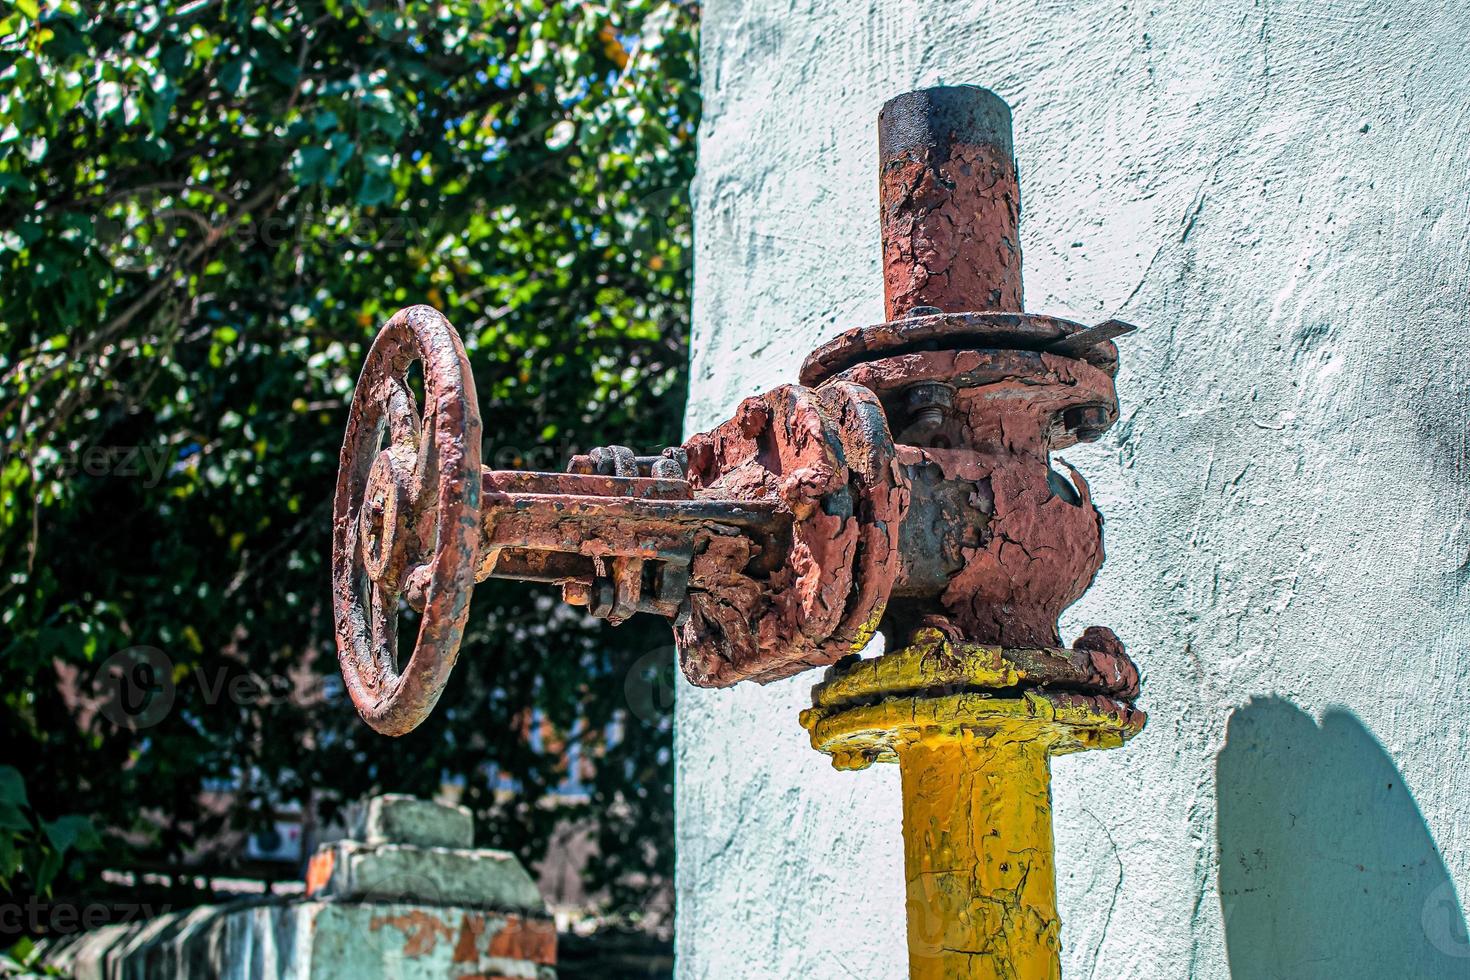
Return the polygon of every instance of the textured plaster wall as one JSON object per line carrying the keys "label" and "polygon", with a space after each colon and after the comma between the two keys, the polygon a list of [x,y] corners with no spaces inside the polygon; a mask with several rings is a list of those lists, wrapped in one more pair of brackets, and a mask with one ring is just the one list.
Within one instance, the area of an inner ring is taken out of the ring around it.
{"label": "textured plaster wall", "polygon": [[[1470,525],[1467,521],[1470,340],[1470,5],[1428,2],[976,2],[709,0],[706,9],[691,432],[720,420],[742,396],[793,378],[806,350],[839,330],[880,319],[874,119],[885,98],[922,84],[977,83],[994,89],[1013,105],[1021,171],[1028,308],[1093,321],[1116,315],[1147,326],[1123,343],[1122,422],[1101,444],[1064,454],[1088,475],[1105,516],[1108,559],[1093,589],[1062,621],[1067,638],[1094,621],[1114,626],[1144,670],[1149,729],[1125,750],[1059,759],[1054,775],[1065,972],[1072,977],[1470,977],[1463,896],[1470,894]],[[682,687],[678,709],[678,963],[681,978],[904,976],[898,772],[837,773],[810,749],[795,719],[814,678],[714,693]]]}

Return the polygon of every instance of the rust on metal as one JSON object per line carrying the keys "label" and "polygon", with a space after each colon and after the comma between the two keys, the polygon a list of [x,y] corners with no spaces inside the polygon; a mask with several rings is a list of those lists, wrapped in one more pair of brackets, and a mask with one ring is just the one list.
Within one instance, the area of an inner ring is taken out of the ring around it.
{"label": "rust on metal", "polygon": [[[1102,344],[1135,331],[1138,327],[1117,319],[1112,319],[1081,330],[1050,344],[1045,348],[1048,352],[1070,357],[1086,357],[1090,351]],[[1112,360],[1116,361],[1115,346]]]}
{"label": "rust on metal", "polygon": [[[700,687],[771,681],[848,659],[881,630],[891,651],[932,632],[951,642],[1004,649],[1019,682],[1055,698],[1132,698],[1138,675],[1112,635],[1089,630],[1071,652],[1061,653],[1056,617],[1088,588],[1103,559],[1101,521],[1082,476],[1052,462],[1054,451],[1097,438],[1118,419],[1116,338],[1134,328],[1116,319],[1094,326],[1022,311],[1018,174],[1011,148],[1009,109],[990,92],[963,86],[912,93],[887,103],[880,119],[880,218],[888,322],[848,330],[813,351],[801,368],[799,381],[744,400],[729,420],[679,446],[646,455],[612,444],[572,457],[565,473],[493,471],[479,467],[479,418],[473,383],[454,329],[436,311],[416,306],[390,319],[367,357],[344,441],[334,522],[334,592],[340,660],[355,704],[375,729],[397,735],[411,728],[430,710],[457,652],[473,583],[501,577],[560,585],[565,600],[615,624],[641,611],[670,618],[684,674]],[[421,616],[416,650],[400,669],[395,636],[399,596]],[[425,405],[419,407],[405,374],[414,359],[424,362]]]}
{"label": "rust on metal", "polygon": [[1020,193],[1012,147],[1010,110],[998,96],[974,86],[932,88],[900,95],[883,106],[879,119],[880,188],[879,193],[886,309],[889,320],[898,320],[916,307],[932,307],[942,312],[1022,310],[1021,248],[1019,239]]}
{"label": "rust on metal", "polygon": [[[1091,332],[1112,324],[1124,329],[1114,337],[1137,329],[1116,319],[1094,327],[1056,317],[1010,312],[926,314],[849,330],[816,348],[804,361],[800,373],[801,384],[817,386],[862,362],[912,352],[939,350],[982,350],[1045,351],[1080,358],[1114,376],[1117,369],[1117,347],[1107,339]],[[1084,338],[1075,354],[1061,348],[1075,336]]]}
{"label": "rust on metal", "polygon": [[812,692],[812,707],[801,712],[801,724],[810,732],[813,747],[832,756],[838,769],[864,769],[876,762],[895,762],[901,746],[928,731],[1007,729],[1016,740],[1040,739],[1054,755],[1120,744],[1143,730],[1147,715],[1133,705],[1139,686],[1138,672],[1109,630],[1091,626],[1084,635],[1096,647],[1050,648],[1003,648],[954,638],[935,628],[919,628],[905,648],[870,659],[851,658],[828,668]]}
{"label": "rust on metal", "polygon": [[[354,395],[341,455],[333,512],[333,600],[339,658],[347,690],[363,719],[383,734],[399,735],[411,730],[430,713],[456,660],[468,613],[478,544],[481,430],[475,386],[461,341],[446,319],[430,306],[403,309],[386,323],[371,347]],[[421,623],[414,652],[403,665],[398,656],[398,598],[411,582],[421,594]],[[420,407],[407,375],[415,360],[423,365],[424,404]]]}
{"label": "rust on metal", "polygon": [[872,390],[839,381],[818,389],[789,385],[744,401],[732,420],[689,442],[690,478],[697,491],[725,498],[767,501],[788,520],[786,540],[770,545],[781,549],[781,561],[756,579],[749,575],[692,593],[689,618],[676,629],[682,663],[692,682],[719,687],[745,679],[769,681],[832,662],[863,647],[876,632],[883,605],[895,577],[898,534],[907,500],[894,468],[895,450],[880,403]]}

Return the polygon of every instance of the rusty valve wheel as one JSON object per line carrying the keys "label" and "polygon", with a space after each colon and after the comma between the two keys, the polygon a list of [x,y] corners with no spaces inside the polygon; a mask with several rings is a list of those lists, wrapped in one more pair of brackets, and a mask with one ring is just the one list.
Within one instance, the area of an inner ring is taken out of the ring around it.
{"label": "rusty valve wheel", "polygon": [[[480,533],[481,428],[475,387],[461,341],[445,317],[428,306],[414,306],[394,314],[373,342],[356,389],[342,449],[333,512],[333,598],[340,666],[348,692],[363,719],[380,734],[401,735],[411,730],[431,712],[455,663],[469,609]],[[405,603],[420,615],[417,642],[406,663],[400,663],[397,621]],[[413,363],[422,364],[424,400],[421,408],[408,378]]]}

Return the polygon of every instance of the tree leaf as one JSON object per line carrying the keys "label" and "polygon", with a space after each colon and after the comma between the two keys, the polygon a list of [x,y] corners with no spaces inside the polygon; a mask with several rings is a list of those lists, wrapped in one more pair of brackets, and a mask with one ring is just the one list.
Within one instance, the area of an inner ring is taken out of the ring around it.
{"label": "tree leaf", "polygon": [[0,801],[26,807],[28,802],[23,778],[18,770],[8,765],[0,765]]}
{"label": "tree leaf", "polygon": [[0,802],[0,831],[10,831],[27,832],[33,829],[32,824],[19,807],[9,802]]}
{"label": "tree leaf", "polygon": [[53,848],[63,854],[75,847],[79,850],[89,851],[101,848],[101,841],[89,818],[83,815],[71,814],[43,823],[43,828]]}

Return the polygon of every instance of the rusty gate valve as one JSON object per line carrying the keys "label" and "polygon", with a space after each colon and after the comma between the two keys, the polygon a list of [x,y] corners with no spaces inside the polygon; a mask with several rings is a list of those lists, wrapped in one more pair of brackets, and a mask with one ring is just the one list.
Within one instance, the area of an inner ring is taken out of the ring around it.
{"label": "rusty gate valve", "polygon": [[[846,332],[815,350],[801,367],[800,382],[744,400],[728,422],[652,457],[613,445],[573,458],[565,474],[482,469],[477,399],[460,340],[442,314],[421,305],[397,313],[377,336],[357,387],[342,453],[334,514],[333,565],[338,650],[349,692],[366,721],[388,735],[409,731],[431,710],[457,655],[474,583],[493,577],[560,583],[565,599],[617,624],[639,611],[670,617],[687,679],[701,687],[772,681],[858,653],[881,627],[891,648],[928,629],[957,640],[1008,647],[1055,648],[1058,614],[1085,591],[1102,561],[1101,521],[1080,474],[1061,475],[1050,466],[1050,451],[1098,438],[1117,418],[1115,337],[1134,329],[1116,320],[1093,326],[1022,312],[1018,187],[1007,106],[989,91],[963,86],[911,93],[888,102],[880,117],[880,207],[888,322]],[[400,670],[396,618],[407,607],[420,616],[416,650]],[[411,361],[423,362],[423,409],[405,379]]]}

